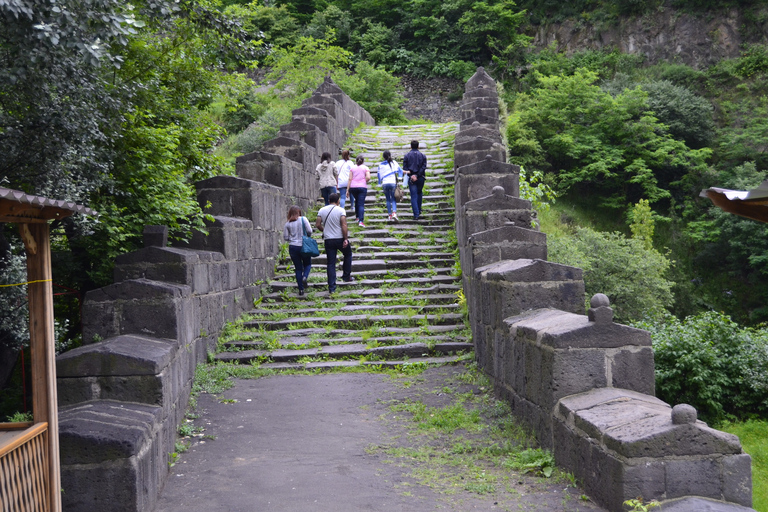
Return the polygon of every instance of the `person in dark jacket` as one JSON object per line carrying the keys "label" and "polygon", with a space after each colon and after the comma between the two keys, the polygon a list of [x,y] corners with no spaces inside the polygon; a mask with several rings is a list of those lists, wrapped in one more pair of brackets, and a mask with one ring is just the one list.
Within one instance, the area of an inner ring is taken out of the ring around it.
{"label": "person in dark jacket", "polygon": [[427,162],[426,156],[418,150],[420,141],[414,140],[411,143],[411,151],[404,156],[402,167],[408,177],[408,183],[410,194],[411,205],[415,221],[420,219],[422,211],[423,188],[425,182]]}

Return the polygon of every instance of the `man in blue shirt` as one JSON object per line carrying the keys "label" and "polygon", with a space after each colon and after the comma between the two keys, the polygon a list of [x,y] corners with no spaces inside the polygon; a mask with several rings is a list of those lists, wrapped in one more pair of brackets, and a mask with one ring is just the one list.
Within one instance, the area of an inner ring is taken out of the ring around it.
{"label": "man in blue shirt", "polygon": [[411,151],[404,156],[402,169],[407,173],[411,204],[414,217],[414,220],[419,220],[421,214],[423,193],[423,189],[425,181],[425,173],[427,165],[427,161],[426,156],[419,151],[419,141],[413,140],[411,143]]}

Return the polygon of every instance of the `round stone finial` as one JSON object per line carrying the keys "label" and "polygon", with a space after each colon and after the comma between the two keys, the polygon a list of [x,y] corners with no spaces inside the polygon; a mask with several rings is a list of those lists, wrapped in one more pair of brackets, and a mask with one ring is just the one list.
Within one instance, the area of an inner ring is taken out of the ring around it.
{"label": "round stone finial", "polygon": [[505,189],[501,186],[494,186],[492,190],[492,194],[497,197],[504,197],[505,195]]}
{"label": "round stone finial", "polygon": [[472,124],[473,127],[479,127],[480,125],[479,121],[474,121]]}
{"label": "round stone finial", "polygon": [[591,308],[605,307],[610,306],[610,300],[606,295],[601,293],[596,293],[598,294],[593,295],[590,301]]}
{"label": "round stone finial", "polygon": [[477,71],[482,72],[486,71],[483,69],[485,68],[481,66],[477,68]]}
{"label": "round stone finial", "polygon": [[693,406],[686,404],[678,404],[673,407],[671,414],[672,423],[676,425],[689,424],[695,423],[697,419],[697,411]]}
{"label": "round stone finial", "polygon": [[485,160],[489,161],[493,160],[493,156],[489,154],[490,155],[486,155]]}

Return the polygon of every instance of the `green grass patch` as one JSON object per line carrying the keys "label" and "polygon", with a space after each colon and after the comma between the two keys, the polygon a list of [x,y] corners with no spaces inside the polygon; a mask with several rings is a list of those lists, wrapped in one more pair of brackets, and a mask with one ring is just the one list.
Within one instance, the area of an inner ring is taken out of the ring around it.
{"label": "green grass patch", "polygon": [[721,430],[737,435],[741,441],[743,450],[752,457],[753,508],[759,512],[768,512],[768,420],[748,420],[743,422],[730,422],[719,426]]}

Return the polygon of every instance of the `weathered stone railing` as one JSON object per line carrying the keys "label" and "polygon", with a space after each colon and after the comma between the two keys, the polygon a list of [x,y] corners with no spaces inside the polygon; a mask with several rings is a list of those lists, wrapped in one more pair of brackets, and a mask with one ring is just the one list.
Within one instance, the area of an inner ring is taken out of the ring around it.
{"label": "weathered stone railing", "polygon": [[188,243],[168,246],[168,229],[163,226],[147,226],[144,234],[145,248],[117,258],[113,285],[88,293],[83,309],[83,346],[59,356],[57,363],[60,416],[62,478],[64,510],[72,511],[151,511],[168,473],[170,456],[175,451],[176,431],[185,413],[196,366],[214,347],[223,325],[251,308],[259,292],[257,282],[272,277],[288,205],[297,204],[305,208],[319,196],[314,170],[323,152],[338,153],[348,133],[361,123],[374,124],[372,117],[328,79],[293,114],[293,118],[263,150],[237,159],[237,176],[220,176],[197,183],[198,200],[215,219],[207,225],[208,234],[196,233]]}
{"label": "weathered stone railing", "polygon": [[518,167],[507,163],[499,132],[498,98],[494,80],[481,68],[467,83],[462,108],[462,119],[455,146],[455,187],[457,236],[477,362],[493,381],[496,393],[510,404],[514,414],[531,429],[543,447],[551,449],[558,464],[575,475],[593,499],[613,512],[623,510],[622,502],[639,496],[664,502],[663,511],[736,511],[751,506],[751,459],[743,451],[737,437],[710,428],[696,418],[696,410],[686,405],[670,406],[654,397],[654,362],[649,333],[615,323],[607,296],[598,293],[584,316],[584,286],[581,269],[547,262],[546,236],[533,228],[535,217],[529,202],[519,198]]}

